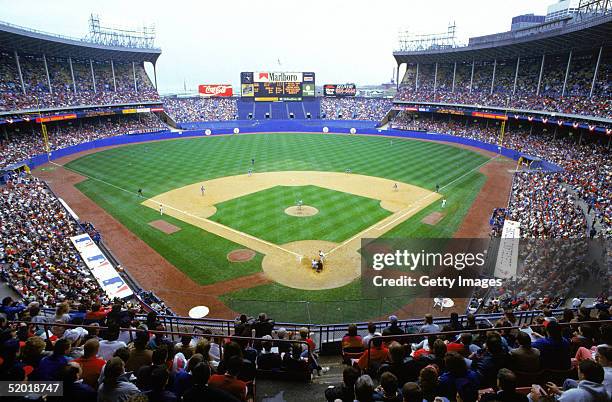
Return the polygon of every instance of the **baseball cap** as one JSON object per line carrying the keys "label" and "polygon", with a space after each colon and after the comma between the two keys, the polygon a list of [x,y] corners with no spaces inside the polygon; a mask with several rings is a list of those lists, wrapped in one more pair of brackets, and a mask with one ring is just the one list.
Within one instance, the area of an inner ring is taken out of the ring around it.
{"label": "baseball cap", "polygon": [[388,320],[392,322],[396,322],[398,321],[398,317],[396,315],[392,315],[388,317]]}

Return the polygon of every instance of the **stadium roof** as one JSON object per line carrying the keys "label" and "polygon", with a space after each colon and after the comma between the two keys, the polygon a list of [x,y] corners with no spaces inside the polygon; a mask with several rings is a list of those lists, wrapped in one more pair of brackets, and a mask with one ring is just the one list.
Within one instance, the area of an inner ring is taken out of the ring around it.
{"label": "stadium roof", "polygon": [[144,48],[102,45],[80,39],[51,34],[14,25],[4,22],[0,22],[0,49],[8,51],[16,51],[22,54],[45,54],[46,56],[79,58],[101,60],[135,61],[142,62],[146,61],[155,63],[162,50],[158,48]]}
{"label": "stadium roof", "polygon": [[413,51],[397,51],[393,53],[397,63],[431,63],[440,62],[445,63],[499,59],[498,60],[538,56],[545,54],[555,54],[586,50],[612,45],[612,14],[608,14],[581,21],[575,22],[568,18],[520,30],[472,38],[467,46],[451,48],[433,49]]}

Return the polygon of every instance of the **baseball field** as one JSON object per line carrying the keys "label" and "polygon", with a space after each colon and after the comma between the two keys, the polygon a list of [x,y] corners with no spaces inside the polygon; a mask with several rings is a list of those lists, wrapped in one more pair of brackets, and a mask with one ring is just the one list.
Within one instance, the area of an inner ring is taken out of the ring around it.
{"label": "baseball field", "polygon": [[[410,314],[411,294],[376,300],[362,297],[359,279],[359,251],[362,238],[452,237],[458,235],[468,213],[482,213],[483,186],[491,179],[482,171],[500,162],[490,155],[440,143],[374,136],[278,134],[212,136],[145,143],[107,149],[62,161],[45,172],[53,189],[80,214],[94,222],[126,268],[145,288],[153,290],[178,312],[185,315],[192,306],[206,305],[211,308],[210,316],[228,318],[239,311],[254,315],[264,311],[279,321],[326,323],[375,319],[391,313]],[[325,255],[324,270],[318,273],[310,267],[312,259],[317,258],[320,249]],[[474,204],[480,192],[479,205]]]}

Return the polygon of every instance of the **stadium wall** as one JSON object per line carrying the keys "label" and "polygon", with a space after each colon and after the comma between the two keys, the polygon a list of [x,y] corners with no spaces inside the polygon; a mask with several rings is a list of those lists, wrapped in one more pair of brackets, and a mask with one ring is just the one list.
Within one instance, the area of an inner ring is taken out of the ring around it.
{"label": "stadium wall", "polygon": [[[53,160],[85,151],[103,147],[170,139],[205,136],[208,129],[211,135],[222,135],[233,134],[235,128],[239,128],[240,134],[282,132],[322,133],[324,127],[329,128],[329,133],[342,134],[350,134],[352,128],[356,129],[356,134],[420,139],[452,143],[470,146],[501,155],[517,161],[521,155],[521,152],[472,139],[437,133],[429,133],[421,131],[407,131],[392,129],[385,130],[376,128],[376,122],[356,121],[341,121],[313,120],[308,122],[302,121],[276,120],[264,121],[242,121],[238,120],[229,122],[197,122],[198,129],[191,129],[180,132],[166,130],[154,133],[131,135],[123,135],[100,139],[85,143],[72,146],[51,152],[48,159]],[[47,155],[42,154],[25,161],[32,170],[48,162]],[[541,161],[539,166],[542,170],[554,172],[564,170],[557,165],[547,161]]]}

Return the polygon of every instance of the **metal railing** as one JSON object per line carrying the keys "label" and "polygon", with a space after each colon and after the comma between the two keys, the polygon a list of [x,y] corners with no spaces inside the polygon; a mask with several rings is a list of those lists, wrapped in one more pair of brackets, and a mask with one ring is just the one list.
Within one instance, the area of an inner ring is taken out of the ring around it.
{"label": "metal railing", "polygon": [[[416,339],[420,340],[428,337],[429,336],[444,336],[444,337],[460,335],[464,333],[475,334],[477,335],[492,331],[503,331],[520,330],[524,326],[519,324],[514,326],[483,328],[468,330],[450,331],[430,333],[422,333],[398,335],[377,336],[369,339],[367,349],[363,352],[367,354],[367,370],[371,368],[370,356],[373,343],[376,339],[382,339],[383,343],[394,341],[396,341],[402,344],[410,343],[411,339]],[[574,326],[588,324],[595,324],[600,325],[608,323],[612,323],[612,320],[598,320],[596,321],[587,321],[564,323],[557,323],[563,328],[569,326]],[[544,324],[537,324],[529,326],[539,328],[544,327]]]}

